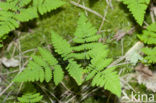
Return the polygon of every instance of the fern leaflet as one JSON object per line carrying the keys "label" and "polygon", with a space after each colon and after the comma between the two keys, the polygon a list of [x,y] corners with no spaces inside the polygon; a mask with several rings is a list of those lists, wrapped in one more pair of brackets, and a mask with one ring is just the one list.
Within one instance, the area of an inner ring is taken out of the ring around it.
{"label": "fern leaflet", "polygon": [[151,0],[120,0],[125,4],[126,4],[129,9],[133,15],[138,24],[141,25],[143,24],[145,12],[147,8],[150,1]]}
{"label": "fern leaflet", "polygon": [[155,47],[156,43],[156,28],[155,30],[156,26],[156,23],[154,23],[150,25],[147,27],[147,30],[145,30],[144,29],[143,34],[138,35],[139,39],[145,43],[151,45],[155,46],[154,47],[154,48],[148,47],[146,47],[142,49],[143,53],[145,53],[147,56],[145,58],[148,62],[149,63],[156,63],[156,58],[155,60],[156,56],[156,47]]}
{"label": "fern leaflet", "polygon": [[18,97],[18,101],[20,101],[22,103],[33,103],[40,102],[40,101],[43,97],[44,96],[40,95],[40,93],[27,93],[23,95],[21,96],[23,97]]}

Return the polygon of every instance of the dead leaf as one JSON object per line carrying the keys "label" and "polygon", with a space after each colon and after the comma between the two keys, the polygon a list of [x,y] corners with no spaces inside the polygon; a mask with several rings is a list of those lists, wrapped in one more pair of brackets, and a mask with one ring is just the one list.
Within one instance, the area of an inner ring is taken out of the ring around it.
{"label": "dead leaf", "polygon": [[156,72],[152,72],[149,68],[148,66],[144,66],[143,64],[139,64],[135,69],[137,72],[137,79],[139,84],[144,84],[148,90],[150,90],[154,92],[156,92]]}
{"label": "dead leaf", "polygon": [[6,57],[2,57],[4,58],[1,58],[1,63],[5,66],[9,68],[10,67],[15,67],[19,66],[20,62],[17,60],[13,58],[9,59],[6,58]]}

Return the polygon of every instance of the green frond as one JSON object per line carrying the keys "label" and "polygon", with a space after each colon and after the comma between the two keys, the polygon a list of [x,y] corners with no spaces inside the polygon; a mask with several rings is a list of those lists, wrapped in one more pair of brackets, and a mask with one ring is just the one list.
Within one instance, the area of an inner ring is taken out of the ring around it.
{"label": "green frond", "polygon": [[1,29],[0,34],[0,38],[4,36],[4,34],[6,34],[13,30],[15,30],[18,26],[19,28],[19,23],[13,18],[15,14],[11,12],[7,11],[0,11],[0,31]]}
{"label": "green frond", "polygon": [[105,69],[112,61],[112,59],[110,58],[108,58],[108,51],[107,46],[103,45],[100,45],[96,47],[92,50],[91,56],[92,54],[91,64],[86,68],[88,72],[87,72],[88,74],[86,78],[87,81],[91,79],[92,79],[92,86],[96,86],[103,87],[108,90],[115,94],[116,95],[120,97],[121,93],[121,89],[120,82],[119,78],[116,72],[112,71],[116,68],[110,68],[105,70]]}
{"label": "green frond", "polygon": [[120,80],[118,75],[116,71],[115,73],[114,70],[116,68],[109,68],[105,70],[97,73],[94,77],[92,81],[92,86],[95,86],[104,87],[104,89],[111,91],[111,92],[119,97],[121,96],[121,89]]}
{"label": "green frond", "polygon": [[101,35],[94,35],[90,37],[83,39],[85,38],[74,38],[73,41],[75,43],[82,43],[91,42],[98,41],[101,37]]}
{"label": "green frond", "polygon": [[81,65],[77,64],[75,61],[71,60],[70,59],[68,66],[67,65],[66,69],[71,77],[74,78],[78,85],[81,85],[83,81],[83,67],[82,69]]}
{"label": "green frond", "polygon": [[94,43],[86,43],[81,45],[75,46],[72,47],[72,50],[78,52],[79,51],[83,51],[90,50],[102,44],[100,43],[92,42]]}
{"label": "green frond", "polygon": [[144,20],[144,16],[149,3],[150,3],[150,0],[120,0],[125,4],[126,4],[129,9],[133,15],[135,19],[139,25],[142,25]]}
{"label": "green frond", "polygon": [[50,10],[54,10],[59,7],[65,4],[66,3],[60,0],[33,0],[33,5],[37,6],[39,13],[42,15],[46,13],[52,11]]}
{"label": "green frond", "polygon": [[40,102],[42,100],[43,96],[41,95],[39,94],[41,93],[27,93],[23,95],[21,96],[23,97],[18,97],[18,101],[22,103],[33,103]]}
{"label": "green frond", "polygon": [[48,82],[51,80],[52,76],[52,71],[48,64],[40,57],[38,56],[32,56],[33,59],[35,63],[36,63],[41,67],[45,69],[44,72],[45,70],[45,75],[44,73],[45,77],[45,81]]}
{"label": "green frond", "polygon": [[38,49],[42,57],[50,66],[54,66],[54,65],[58,64],[58,62],[51,53],[47,50],[43,48],[39,47]]}
{"label": "green frond", "polygon": [[43,82],[44,80],[44,75],[45,77],[44,73],[44,69],[43,71],[42,67],[39,66],[39,65],[32,61],[29,61],[29,63],[27,67],[27,68],[24,69],[20,74],[15,77],[13,81],[16,82],[31,82],[38,81]]}
{"label": "green frond", "polygon": [[62,81],[64,77],[64,73],[60,65],[56,65],[55,67],[54,65],[54,72],[53,73],[54,77],[54,81],[55,85],[57,85]]}
{"label": "green frond", "polygon": [[18,7],[23,7],[29,4],[32,0],[20,0],[18,5],[20,6]]}
{"label": "green frond", "polygon": [[156,58],[155,60],[156,56],[156,46],[155,48],[156,42],[156,28],[155,30],[156,26],[156,23],[152,23],[154,24],[149,25],[146,30],[143,31],[143,33],[138,35],[139,39],[145,43],[145,44],[149,44],[155,46],[152,48],[146,47],[142,49],[143,53],[146,55],[144,59],[148,61],[148,63],[156,63]]}
{"label": "green frond", "polygon": [[15,17],[17,20],[21,22],[25,22],[33,19],[38,17],[37,10],[35,7],[31,7],[31,8],[24,9],[20,9],[20,13],[15,15]]}
{"label": "green frond", "polygon": [[145,47],[147,48],[143,48],[142,51],[145,55],[146,53],[146,57],[144,59],[148,60],[148,63],[156,63],[156,47],[152,48]]}
{"label": "green frond", "polygon": [[62,56],[63,57],[67,56],[68,54],[72,53],[72,49],[69,43],[64,39],[56,33],[52,31],[51,40],[53,47],[54,45],[55,52],[56,52]]}
{"label": "green frond", "polygon": [[78,25],[74,34],[76,38],[83,38],[92,36],[96,34],[97,33],[97,29],[93,27],[91,23],[89,22],[88,21],[88,20],[84,14],[82,13],[78,21]]}
{"label": "green frond", "polygon": [[58,62],[49,51],[43,48],[38,48],[41,55],[42,56],[37,56],[33,55],[32,58],[33,60],[29,62],[26,68],[18,75],[14,78],[14,81],[17,82],[31,82],[38,81],[43,82],[45,80],[47,82],[49,82],[52,78],[52,70],[54,70],[53,74],[54,78],[52,79],[54,79],[54,83],[57,85],[63,80],[64,74],[64,73],[60,65],[58,65]]}
{"label": "green frond", "polygon": [[39,12],[42,15],[46,13],[56,9],[66,3],[60,0],[8,0],[6,1],[0,1],[0,31],[0,38],[1,38],[5,35],[19,27],[20,23],[21,22],[25,22],[33,19],[39,17]]}
{"label": "green frond", "polygon": [[147,27],[147,30],[144,30],[143,33],[144,34],[138,35],[139,39],[145,43],[149,44],[153,44],[156,45],[156,28],[155,30],[156,26],[156,23],[154,23],[150,25]]}

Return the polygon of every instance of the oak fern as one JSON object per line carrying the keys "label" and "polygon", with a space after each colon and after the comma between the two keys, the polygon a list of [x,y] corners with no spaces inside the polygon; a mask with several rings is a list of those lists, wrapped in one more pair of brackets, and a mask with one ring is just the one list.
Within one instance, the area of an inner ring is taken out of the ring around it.
{"label": "oak fern", "polygon": [[[32,56],[33,60],[29,62],[29,63],[26,69],[13,80],[19,82],[34,81],[38,81],[43,82],[44,80],[48,82],[50,81],[52,77],[52,72],[53,74],[53,79],[55,84],[58,85],[63,79],[63,70],[66,70],[71,77],[75,80],[78,85],[80,85],[86,80],[92,80],[92,86],[96,86],[103,87],[118,96],[122,95],[121,94],[121,89],[120,82],[119,78],[117,74],[114,70],[116,68],[110,68],[106,69],[109,64],[111,63],[112,59],[108,57],[108,53],[109,51],[106,45],[104,45],[98,41],[101,37],[102,36],[96,34],[97,31],[91,24],[87,19],[84,14],[81,14],[81,16],[78,21],[78,25],[74,34],[75,38],[74,36],[72,43],[70,43],[59,35],[56,32],[52,31],[51,38],[51,43],[54,49],[55,53],[59,54],[62,58],[64,63],[68,63],[67,66],[61,66],[55,57],[50,52],[45,49],[41,48],[38,49],[40,53],[41,56]],[[88,64],[84,66],[82,62],[77,62],[79,61],[88,61]]]}
{"label": "oak fern", "polygon": [[142,49],[143,53],[147,55],[146,56],[145,59],[150,63],[156,63],[156,46],[155,48],[156,44],[156,23],[154,23],[150,25],[147,27],[147,30],[144,30],[142,34],[138,35],[138,36],[140,39],[142,41],[146,44],[153,46],[152,47],[148,46],[150,47],[146,47]]}
{"label": "oak fern", "polygon": [[126,4],[130,11],[134,17],[136,21],[139,25],[142,25],[144,20],[144,16],[147,8],[150,1],[151,0],[120,0],[125,4]]}
{"label": "oak fern", "polygon": [[1,38],[6,34],[13,30],[14,30],[20,26],[20,22],[25,22],[33,19],[39,17],[40,13],[42,15],[63,5],[65,3],[59,0],[8,0],[6,1],[0,1],[0,38]]}

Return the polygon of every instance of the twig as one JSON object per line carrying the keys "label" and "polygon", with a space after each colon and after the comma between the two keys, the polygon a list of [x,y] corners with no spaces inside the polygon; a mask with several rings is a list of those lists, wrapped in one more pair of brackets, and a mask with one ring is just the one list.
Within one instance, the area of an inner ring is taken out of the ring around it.
{"label": "twig", "polygon": [[99,33],[97,34],[101,33],[101,30],[104,24],[104,22],[106,19],[105,20],[107,13],[108,7],[108,5],[104,11],[104,14],[101,24],[97,33]]}
{"label": "twig", "polygon": [[120,58],[116,60],[107,67],[108,68],[113,67],[117,65],[118,65],[118,63],[125,59],[127,57],[132,53],[135,51],[136,53],[138,51],[144,46],[142,42],[138,41],[140,42],[138,42],[131,47],[126,53],[125,55],[120,57]]}
{"label": "twig", "polygon": [[91,9],[84,6],[73,1],[70,1],[70,3],[76,6],[84,9],[94,14],[103,19],[103,16],[97,12]]}

